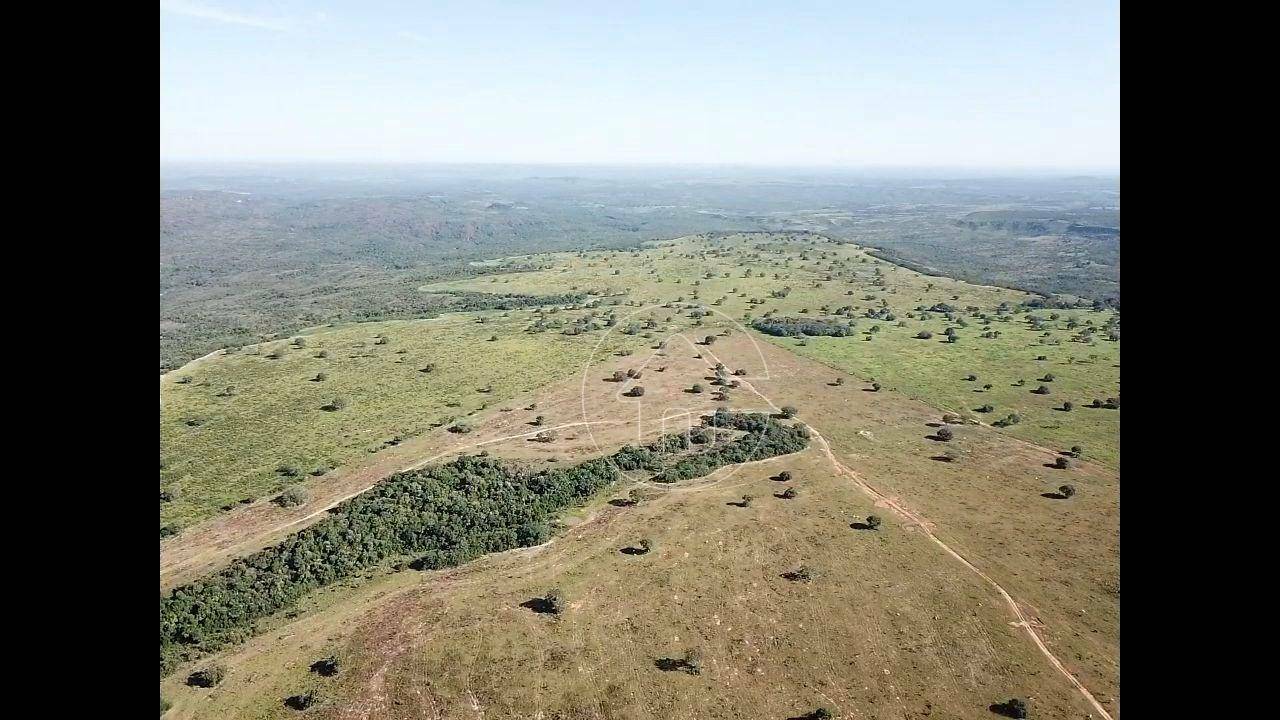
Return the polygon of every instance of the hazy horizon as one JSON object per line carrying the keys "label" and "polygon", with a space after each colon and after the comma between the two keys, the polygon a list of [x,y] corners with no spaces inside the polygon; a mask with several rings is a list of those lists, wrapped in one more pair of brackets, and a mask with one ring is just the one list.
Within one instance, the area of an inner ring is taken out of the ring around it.
{"label": "hazy horizon", "polygon": [[235,0],[161,0],[161,158],[167,162],[743,167],[876,172],[923,168],[962,172],[1115,173],[1119,168],[1119,6],[1110,0],[1009,5],[988,0],[958,6],[933,0],[848,5],[805,2],[751,9],[720,2],[583,9],[570,3],[440,3],[419,7],[383,2],[313,4],[289,0],[256,4]]}

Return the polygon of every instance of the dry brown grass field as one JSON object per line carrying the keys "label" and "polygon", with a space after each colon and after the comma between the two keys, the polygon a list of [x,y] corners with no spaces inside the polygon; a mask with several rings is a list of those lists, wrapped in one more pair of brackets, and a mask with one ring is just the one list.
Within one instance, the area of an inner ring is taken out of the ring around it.
{"label": "dry brown grass field", "polygon": [[[928,530],[1009,592],[1033,626],[1022,628],[994,586],[944,551],[909,519],[865,493],[814,442],[802,453],[720,470],[707,477],[658,488],[642,482],[648,498],[633,508],[610,505],[632,486],[615,487],[568,517],[551,542],[436,572],[380,570],[312,594],[294,613],[273,617],[254,638],[171,674],[160,686],[173,718],[294,718],[283,698],[315,688],[322,701],[304,716],[333,718],[794,718],[823,706],[843,718],[988,718],[990,703],[1026,696],[1035,718],[1082,718],[1098,712],[1030,640],[1030,629],[1113,717],[1118,717],[1118,473],[1088,462],[1068,471],[1049,467],[1059,448],[1043,448],[988,427],[955,424],[951,442],[934,440],[941,411],[898,392],[866,392],[867,382],[734,330],[710,348],[670,341],[663,356],[612,357],[569,379],[484,411],[465,437],[435,430],[374,458],[320,478],[307,505],[289,511],[240,509],[169,540],[162,555],[162,586],[186,581],[311,522],[332,502],[370,485],[388,472],[449,453],[481,450],[534,464],[575,462],[664,431],[723,403],[685,390],[711,376],[715,358],[746,371],[750,386],[731,390],[725,405],[750,411],[786,404],[829,442],[834,458],[925,523]],[[227,669],[226,679],[213,690],[184,686],[187,672],[216,662]],[[563,592],[568,608],[557,617],[535,613],[521,604],[554,588]],[[612,371],[644,366],[642,400],[618,396],[629,385],[604,381]],[[662,671],[656,662],[699,652],[702,672]],[[322,678],[307,670],[311,662],[333,653],[343,661],[337,677]],[[542,414],[547,427],[563,426],[553,443],[532,442],[532,417]],[[1080,492],[1066,501],[1043,496],[1068,481]],[[653,551],[636,557],[619,551],[645,538]],[[885,519],[878,531],[853,527],[873,513]],[[803,566],[813,571],[807,582],[782,576]],[[934,459],[948,448],[960,455],[954,463]],[[789,484],[772,479],[784,469],[795,475]],[[789,485],[800,493],[790,500],[776,497]],[[748,507],[735,505],[746,493],[755,497]]]}

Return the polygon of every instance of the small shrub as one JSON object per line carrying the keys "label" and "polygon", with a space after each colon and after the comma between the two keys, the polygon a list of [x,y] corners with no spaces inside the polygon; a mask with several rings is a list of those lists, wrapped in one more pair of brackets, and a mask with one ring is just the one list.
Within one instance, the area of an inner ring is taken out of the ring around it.
{"label": "small shrub", "polygon": [[917,333],[915,337],[918,339],[922,339],[927,340],[932,338],[933,336],[932,332],[924,330]]}
{"label": "small shrub", "polygon": [[314,689],[305,693],[291,696],[283,702],[288,707],[295,710],[302,711],[306,710],[313,706],[319,701],[319,697]]}
{"label": "small shrub", "polygon": [[288,488],[272,501],[280,507],[285,508],[298,506],[307,502],[308,498],[307,492],[302,487],[294,485]]}
{"label": "small shrub", "polygon": [[216,687],[225,677],[225,669],[221,666],[216,665],[197,671],[188,676],[186,682],[187,686],[206,688]]}
{"label": "small shrub", "polygon": [[937,438],[943,441],[951,441],[954,437],[954,432],[950,428],[945,427],[938,429],[936,435]]}
{"label": "small shrub", "polygon": [[810,581],[814,577],[814,572],[807,566],[801,565],[798,569],[783,574],[783,577],[791,581],[806,582]]}
{"label": "small shrub", "polygon": [[1025,701],[1017,698],[1013,698],[1004,702],[991,705],[990,710],[1003,716],[1017,720],[1021,720],[1027,718],[1027,705]]}
{"label": "small shrub", "polygon": [[338,674],[340,663],[337,657],[332,655],[316,661],[310,665],[310,671],[325,677],[331,677]]}

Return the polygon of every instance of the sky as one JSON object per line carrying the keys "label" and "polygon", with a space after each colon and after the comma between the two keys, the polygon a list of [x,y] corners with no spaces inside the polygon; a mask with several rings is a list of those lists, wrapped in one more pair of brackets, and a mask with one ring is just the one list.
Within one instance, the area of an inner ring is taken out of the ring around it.
{"label": "sky", "polygon": [[1065,2],[966,0],[699,2],[405,1],[160,0],[160,160],[784,165],[789,166],[1119,169],[1119,2],[1084,0]]}

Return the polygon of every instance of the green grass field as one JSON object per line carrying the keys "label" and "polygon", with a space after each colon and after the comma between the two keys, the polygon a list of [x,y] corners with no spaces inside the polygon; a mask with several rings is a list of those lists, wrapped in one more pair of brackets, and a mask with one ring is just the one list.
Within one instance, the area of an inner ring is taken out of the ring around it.
{"label": "green grass field", "polygon": [[[1113,709],[1118,705],[1118,411],[1085,407],[1094,398],[1119,397],[1119,341],[1072,342],[1071,322],[1101,328],[1114,313],[1070,309],[1008,313],[985,327],[968,306],[993,315],[1000,304],[1020,305],[1028,294],[927,276],[868,257],[859,247],[781,235],[685,238],[638,252],[557,253],[506,259],[547,269],[423,286],[422,292],[590,293],[595,308],[458,314],[427,320],[319,328],[293,349],[288,339],[214,357],[162,378],[162,490],[177,491],[161,522],[188,525],[243,497],[267,497],[316,467],[352,464],[392,439],[422,432],[567,378],[614,350],[641,350],[676,329],[696,338],[770,313],[776,318],[832,319],[847,305],[854,316],[855,332],[845,337],[748,337],[766,344],[770,377],[753,381],[780,402],[800,406],[800,419],[822,430],[838,456],[936,525],[936,533],[1011,591],[1064,663]],[[313,712],[378,716],[796,716],[830,704],[841,716],[990,717],[987,704],[1013,696],[1033,697],[1033,717],[1082,717],[1089,709],[1015,626],[998,595],[910,528],[852,488],[814,448],[796,457],[745,468],[721,487],[676,488],[665,499],[624,511],[596,500],[544,549],[494,555],[438,575],[379,571],[313,594],[298,615],[264,622],[263,634],[208,660],[230,670],[225,684],[211,691],[183,686],[185,670],[161,681],[173,717],[293,717],[286,696],[316,687],[325,699]],[[1018,412],[1019,423],[1001,430],[956,425],[956,439],[932,440],[934,412],[960,412],[988,423]],[[519,605],[554,586],[564,592],[572,609],[551,622]],[[697,679],[655,669],[654,660],[700,649],[707,669]],[[1013,436],[1054,450],[1083,446],[1093,466],[1059,471],[1047,464],[1053,454],[1010,440]],[[710,348],[734,368],[757,357],[740,332]],[[939,311],[921,320],[915,308],[946,302],[960,310],[959,342],[944,342],[947,326]],[[346,665],[338,678],[321,679],[306,670],[311,661],[336,652]],[[642,564],[617,552],[642,536],[660,548]],[[575,320],[616,314],[617,326],[566,335]],[[770,474],[788,468],[801,495],[792,501],[773,496],[782,487]],[[849,523],[879,512],[887,517],[882,534],[854,532]],[[814,583],[790,583],[779,574],[805,563],[819,573]],[[1044,495],[1064,481],[1081,493],[1068,502]],[[493,452],[519,458],[527,450],[509,442]],[[894,321],[862,317],[871,308],[891,310]],[[750,509],[728,505],[746,492],[756,496]],[[348,404],[336,413],[320,407],[338,396]],[[304,474],[286,479],[276,469],[290,463]],[[541,316],[552,327],[540,334],[526,330]],[[702,372],[661,380],[682,387]],[[1031,394],[1049,372],[1050,395]]]}
{"label": "green grass field", "polygon": [[[958,328],[959,341],[947,344],[943,335],[949,324],[942,313],[931,313],[928,321],[905,316],[917,307],[946,303],[962,310],[971,306],[991,314],[1002,302],[1015,306],[1033,297],[1023,292],[927,276],[871,257],[856,246],[774,236],[742,235],[714,239],[684,238],[641,252],[566,253],[511,259],[512,264],[532,260],[554,263],[551,269],[433,285],[423,288],[518,292],[579,291],[626,292],[631,300],[660,305],[675,301],[703,304],[739,323],[772,311],[777,317],[821,318],[844,306],[853,306],[858,334],[846,337],[777,338],[756,332],[756,336],[938,407],[992,423],[1016,412],[1023,420],[1002,430],[1020,438],[1060,450],[1080,445],[1090,460],[1118,468],[1120,411],[1085,407],[1093,400],[1119,396],[1119,341],[1104,340],[1105,332],[1090,343],[1071,342],[1077,330],[1066,329],[1070,320],[1100,328],[1116,313],[1109,311],[1040,309],[986,325],[966,314],[967,328]],[[897,316],[893,322],[862,317],[864,310],[885,306]],[[1026,318],[1031,314],[1043,319],[1043,330],[1032,330]],[[729,321],[713,314],[706,324],[723,325]],[[1042,383],[1051,390],[1046,396],[1031,393]],[[1070,413],[1058,410],[1067,399],[1076,406]],[[923,329],[934,333],[931,340],[915,339]],[[1000,331],[999,338],[979,337],[988,330]],[[989,414],[975,411],[988,403],[994,408]],[[1052,382],[1039,382],[1046,372],[1056,376]],[[786,297],[769,296],[790,287]],[[877,285],[876,271],[883,273],[883,285]]]}
{"label": "green grass field", "polygon": [[[264,498],[292,484],[306,480],[315,469],[341,466],[407,438],[458,419],[564,376],[567,368],[578,369],[590,358],[602,334],[525,333],[533,318],[532,311],[513,311],[508,318],[491,312],[485,324],[476,323],[476,314],[456,314],[433,320],[366,323],[305,334],[305,347],[295,349],[289,338],[214,357],[167,375],[161,382],[161,489],[176,496],[161,506],[161,524],[185,526],[217,513],[220,507],[248,498]],[[641,345],[645,339],[613,332],[599,352]],[[339,397],[347,406],[337,412],[321,409]],[[280,470],[289,465],[300,473],[292,478]]]}

